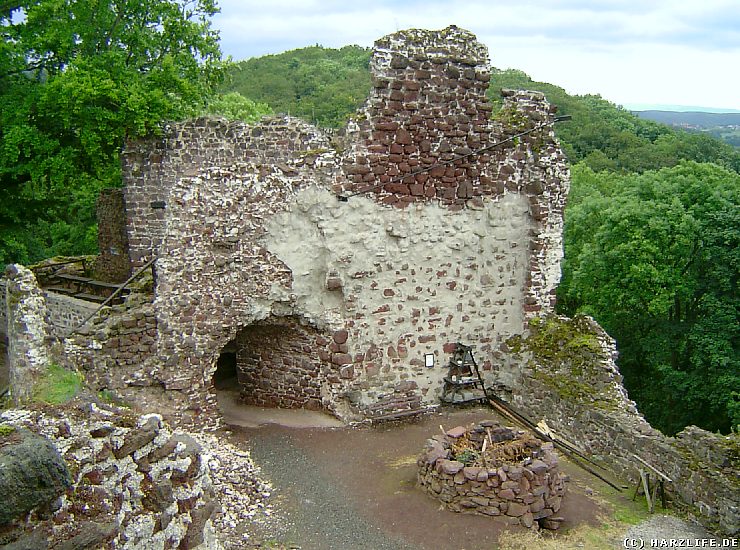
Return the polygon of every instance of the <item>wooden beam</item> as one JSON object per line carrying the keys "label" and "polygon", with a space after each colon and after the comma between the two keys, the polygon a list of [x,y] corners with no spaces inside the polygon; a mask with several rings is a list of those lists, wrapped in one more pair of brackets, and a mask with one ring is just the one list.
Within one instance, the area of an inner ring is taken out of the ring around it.
{"label": "wooden beam", "polygon": [[668,482],[672,482],[671,478],[664,474],[654,467],[638,456],[632,453],[632,457],[639,461],[642,464],[648,468],[656,474]]}

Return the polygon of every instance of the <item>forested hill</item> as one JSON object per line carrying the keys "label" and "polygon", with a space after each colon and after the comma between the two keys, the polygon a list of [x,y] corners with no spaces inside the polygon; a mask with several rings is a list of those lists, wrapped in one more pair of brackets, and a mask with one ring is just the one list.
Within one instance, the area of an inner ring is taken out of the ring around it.
{"label": "forested hill", "polygon": [[[560,113],[573,116],[572,122],[559,126],[558,134],[572,163],[583,161],[595,171],[608,170],[637,172],[675,165],[682,160],[716,163],[740,172],[740,151],[708,135],[686,133],[652,121],[641,119],[630,112],[594,95],[580,96],[569,95],[559,86],[534,81],[520,70],[493,70],[489,95],[494,102],[499,102],[501,88],[528,89],[543,91],[550,102],[558,106]],[[231,68],[222,92],[237,92],[251,100],[267,104],[275,111],[300,116],[321,126],[338,127],[364,102],[371,89],[369,69],[371,50],[355,46],[333,49],[314,46],[239,62]]]}
{"label": "forested hill", "polygon": [[[740,264],[740,151],[706,133],[690,133],[639,117],[595,95],[573,96],[553,84],[535,82],[519,70],[492,70],[490,100],[500,105],[500,89],[507,88],[539,90],[573,120],[557,126],[557,133],[572,164],[572,187],[566,212],[564,276],[558,291],[559,311],[571,315],[582,311],[594,316],[618,342],[620,353],[619,365],[631,397],[654,426],[672,435],[690,423],[725,433],[740,426],[740,349],[737,284]],[[323,126],[339,127],[365,100],[371,88],[369,69],[370,51],[353,45],[336,50],[314,46],[236,63],[222,91],[268,105],[275,111],[297,115]]]}
{"label": "forested hill", "polygon": [[726,113],[704,112],[687,111],[683,112],[659,110],[646,110],[644,111],[636,111],[635,114],[641,118],[675,126],[681,126],[699,128],[709,128],[721,126],[733,126],[740,127],[740,113]]}

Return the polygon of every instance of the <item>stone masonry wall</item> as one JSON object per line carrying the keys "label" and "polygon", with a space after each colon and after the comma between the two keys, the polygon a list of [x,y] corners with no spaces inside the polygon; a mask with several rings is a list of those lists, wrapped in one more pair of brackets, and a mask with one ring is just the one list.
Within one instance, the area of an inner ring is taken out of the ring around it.
{"label": "stone masonry wall", "polygon": [[123,189],[107,189],[101,192],[97,201],[98,241],[99,255],[93,267],[94,277],[101,281],[114,282],[124,282],[130,274],[131,268],[126,221],[126,216]]}
{"label": "stone masonry wall", "polygon": [[[522,331],[527,317],[552,308],[561,252],[562,212],[570,176],[553,132],[553,110],[538,92],[508,93],[500,117],[492,121],[485,93],[488,77],[488,54],[469,32],[453,27],[441,31],[404,31],[378,41],[373,61],[375,86],[365,108],[358,113],[339,141],[294,118],[270,118],[254,126],[203,119],[169,127],[161,140],[130,143],[124,156],[125,196],[132,265],[140,265],[153,250],[158,251],[155,311],[158,322],[158,354],[163,362],[155,376],[167,387],[182,386],[189,397],[182,401],[190,416],[206,416],[215,404],[208,390],[219,351],[245,327],[269,317],[294,316],[323,334],[347,331],[346,352],[332,358],[332,366],[344,376],[326,376],[323,403],[344,418],[436,405],[449,349],[457,341],[477,345],[476,355],[491,377],[500,364],[503,340]],[[436,354],[437,368],[423,367],[424,352]],[[361,194],[339,202],[333,194]],[[164,202],[166,208],[151,210],[153,200]]]}
{"label": "stone masonry wall", "polygon": [[318,351],[326,348],[327,340],[316,331],[293,321],[288,318],[266,320],[242,329],[236,338],[237,350],[237,374],[243,402],[260,406],[287,408],[303,408],[317,410],[322,408],[322,386],[327,376],[333,375],[329,353]]}
{"label": "stone masonry wall", "polygon": [[122,154],[126,223],[131,263],[134,268],[143,265],[158,249],[164,234],[167,205],[171,188],[181,177],[193,177],[203,166],[229,166],[236,161],[249,162],[286,168],[284,161],[305,158],[311,163],[311,156],[326,150],[330,147],[328,138],[315,128],[289,116],[264,119],[259,125],[251,126],[222,119],[197,119],[184,123],[174,123],[167,126],[161,138],[129,142]]}

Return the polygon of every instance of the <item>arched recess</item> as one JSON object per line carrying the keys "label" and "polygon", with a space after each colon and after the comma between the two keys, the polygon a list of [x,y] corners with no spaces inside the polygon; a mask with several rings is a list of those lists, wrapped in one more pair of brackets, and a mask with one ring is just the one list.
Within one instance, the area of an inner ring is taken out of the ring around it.
{"label": "arched recess", "polygon": [[331,366],[324,351],[326,347],[326,338],[314,328],[301,323],[297,317],[278,317],[272,316],[237,330],[236,336],[223,348],[218,360],[213,379],[215,390],[238,388],[240,402],[257,406],[296,409],[322,410],[326,408],[322,400],[322,388],[326,383]]}

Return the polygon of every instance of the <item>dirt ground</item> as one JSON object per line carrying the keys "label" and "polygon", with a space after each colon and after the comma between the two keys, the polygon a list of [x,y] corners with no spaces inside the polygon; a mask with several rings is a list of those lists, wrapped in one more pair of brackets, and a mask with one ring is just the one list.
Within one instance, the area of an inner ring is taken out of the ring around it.
{"label": "dirt ground", "polygon": [[[262,541],[266,546],[283,544],[289,547],[308,549],[334,549],[389,548],[487,550],[499,547],[499,539],[509,533],[523,532],[524,528],[507,522],[506,518],[494,518],[456,513],[443,509],[438,501],[416,487],[416,459],[426,439],[439,432],[441,425],[446,429],[484,419],[494,419],[507,424],[487,408],[444,411],[424,416],[417,420],[371,427],[347,428],[292,427],[270,424],[269,412],[263,412],[257,427],[232,426],[232,437],[249,448],[254,460],[275,488],[276,517],[272,525],[252,533],[252,541]],[[570,476],[563,505],[558,514],[566,519],[560,530],[564,533],[582,525],[601,526],[603,516],[614,516],[610,505],[595,496],[610,490],[603,482],[565,460],[561,455],[561,469]],[[254,411],[231,411],[231,420],[242,414],[245,424]]]}

